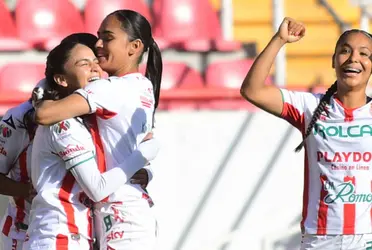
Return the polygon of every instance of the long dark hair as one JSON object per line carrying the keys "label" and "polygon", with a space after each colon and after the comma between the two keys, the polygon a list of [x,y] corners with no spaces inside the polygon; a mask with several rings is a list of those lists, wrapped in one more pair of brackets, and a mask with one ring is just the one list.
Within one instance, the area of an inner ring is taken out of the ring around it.
{"label": "long dark hair", "polygon": [[122,29],[128,34],[129,41],[133,41],[137,39],[141,40],[144,45],[144,49],[137,63],[139,64],[142,59],[144,53],[148,51],[148,57],[145,75],[152,83],[153,87],[155,102],[155,110],[158,106],[160,95],[161,82],[162,74],[162,58],[160,50],[157,44],[154,40],[152,36],[152,31],[151,26],[147,19],[143,16],[137,12],[130,10],[124,9],[126,10],[118,10],[110,14],[116,17],[119,22],[120,20]]}
{"label": "long dark hair", "polygon": [[[303,139],[301,143],[296,147],[295,152],[300,152],[303,147],[307,138],[311,133],[314,127],[322,112],[325,111],[325,107],[330,104],[331,97],[337,92],[337,81],[336,81],[328,88],[326,92],[322,97],[318,105],[314,111],[314,112],[303,137]],[[372,39],[372,35],[369,33],[362,30],[356,29],[352,29],[344,32],[339,38],[336,44],[334,53],[333,57],[333,61],[336,53],[337,49],[341,43],[342,42],[344,42],[348,35],[352,34],[353,33],[361,33],[368,37],[368,38]]]}
{"label": "long dark hair", "polygon": [[69,94],[66,90],[66,88],[62,87],[55,82],[54,77],[55,74],[61,74],[65,73],[64,65],[70,57],[71,51],[76,45],[81,44],[86,46],[95,51],[95,45],[98,39],[97,37],[89,33],[75,33],[68,36],[62,40],[60,44],[56,46],[53,50],[51,50],[47,57],[45,76],[47,81],[48,87],[45,91],[43,99],[48,99],[55,100],[63,98]]}

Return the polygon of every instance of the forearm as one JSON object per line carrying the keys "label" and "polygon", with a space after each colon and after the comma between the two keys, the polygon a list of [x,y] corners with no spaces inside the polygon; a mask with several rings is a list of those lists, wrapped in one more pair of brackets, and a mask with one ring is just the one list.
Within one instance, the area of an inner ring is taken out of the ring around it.
{"label": "forearm", "polygon": [[128,157],[125,162],[120,164],[112,169],[103,173],[100,173],[97,167],[96,162],[92,160],[84,162],[83,164],[78,165],[70,170],[74,176],[76,180],[84,191],[94,202],[100,201],[114,192],[119,189],[119,187],[126,183],[138,170],[144,167],[147,161],[142,155],[139,151],[134,151],[131,156]]}
{"label": "forearm", "polygon": [[264,50],[260,54],[256,59],[251,68],[247,74],[243,82],[241,89],[242,95],[246,96],[250,94],[254,94],[258,90],[265,87],[265,81],[270,74],[270,70],[278,53],[285,43],[280,37],[274,36]]}
{"label": "forearm", "polygon": [[29,193],[29,184],[18,182],[13,180],[9,178],[3,174],[0,174],[0,194],[8,196],[19,197],[27,197]]}
{"label": "forearm", "polygon": [[45,125],[51,125],[64,120],[90,113],[90,108],[86,100],[81,95],[77,94],[72,94],[67,97],[57,101],[43,101],[38,104],[35,110],[35,120],[38,124]]}

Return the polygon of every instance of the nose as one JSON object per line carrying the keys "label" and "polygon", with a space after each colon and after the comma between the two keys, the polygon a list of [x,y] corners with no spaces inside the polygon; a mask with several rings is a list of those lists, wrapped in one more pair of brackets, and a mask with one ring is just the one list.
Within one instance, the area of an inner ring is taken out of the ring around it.
{"label": "nose", "polygon": [[96,62],[94,62],[92,63],[91,72],[96,72],[101,76],[103,71],[102,70],[98,63]]}
{"label": "nose", "polygon": [[352,62],[356,62],[358,61],[360,56],[358,51],[357,50],[353,50],[351,54],[350,55],[349,60]]}
{"label": "nose", "polygon": [[103,47],[103,43],[102,39],[98,39],[95,45],[95,48],[102,48]]}

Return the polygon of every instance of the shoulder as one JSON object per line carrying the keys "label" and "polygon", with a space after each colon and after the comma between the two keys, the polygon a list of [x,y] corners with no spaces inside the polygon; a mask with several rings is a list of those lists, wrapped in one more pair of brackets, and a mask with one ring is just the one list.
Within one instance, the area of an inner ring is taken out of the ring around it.
{"label": "shoulder", "polygon": [[60,137],[69,134],[74,133],[78,133],[82,131],[83,129],[86,130],[86,129],[81,118],[71,118],[59,122],[53,125],[49,126],[49,129],[50,133],[57,137]]}

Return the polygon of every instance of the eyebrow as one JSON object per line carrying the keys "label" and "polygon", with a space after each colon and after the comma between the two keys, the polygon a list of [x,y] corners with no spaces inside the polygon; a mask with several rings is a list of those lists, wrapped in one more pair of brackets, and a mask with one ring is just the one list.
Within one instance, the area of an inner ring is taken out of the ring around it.
{"label": "eyebrow", "polygon": [[98,31],[97,33],[98,35],[101,34],[113,34],[115,33],[109,30],[105,30],[101,32]]}
{"label": "eyebrow", "polygon": [[[76,61],[74,65],[76,65],[81,62],[84,61],[89,63],[91,61],[89,59],[85,58],[83,59],[79,59],[81,60]],[[95,58],[92,60],[95,61],[99,59]]]}
{"label": "eyebrow", "polygon": [[[353,46],[349,45],[351,44],[346,43],[342,44],[342,46],[346,46],[350,48]],[[371,49],[369,49],[369,48],[365,46],[360,46],[362,47],[358,47],[362,49],[367,49],[371,51]]]}

